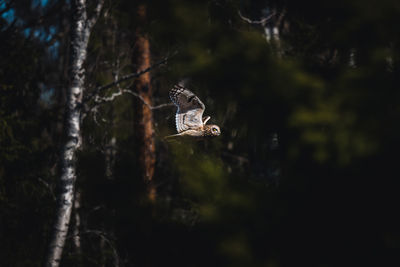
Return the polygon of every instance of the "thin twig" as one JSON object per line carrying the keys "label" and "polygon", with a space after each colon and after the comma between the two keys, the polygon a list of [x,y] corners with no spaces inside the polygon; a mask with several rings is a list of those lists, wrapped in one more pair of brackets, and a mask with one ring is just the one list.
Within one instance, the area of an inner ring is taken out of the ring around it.
{"label": "thin twig", "polygon": [[106,242],[109,246],[113,252],[113,254],[115,262],[115,266],[119,266],[120,258],[118,254],[117,250],[114,245],[112,241],[108,238],[107,234],[102,231],[98,230],[85,230],[87,231],[83,231],[78,234],[72,235],[70,235],[66,238],[72,238],[86,234],[93,234],[98,236]]}
{"label": "thin twig", "polygon": [[87,21],[87,26],[90,30],[96,22],[99,16],[102,9],[103,3],[104,5],[104,0],[98,0],[98,2],[94,11],[94,12],[93,16],[89,19]]}
{"label": "thin twig", "polygon": [[157,62],[151,66],[143,70],[123,76],[118,80],[102,86],[96,88],[88,97],[83,100],[83,105],[101,92],[119,84],[125,81],[141,76],[141,75],[150,71],[158,66],[165,64],[169,59],[177,54],[177,52],[175,52],[170,56],[166,57],[158,62]]}
{"label": "thin twig", "polygon": [[16,16],[11,23],[5,28],[3,32],[6,32],[13,28],[16,24],[17,20],[18,20]]}
{"label": "thin twig", "polygon": [[238,10],[238,13],[241,19],[245,21],[250,24],[259,24],[263,25],[267,22],[274,16],[276,15],[276,12],[273,12],[272,14],[265,18],[263,18],[259,20],[252,20],[246,17],[245,17],[242,15],[240,10]]}
{"label": "thin twig", "polygon": [[166,107],[174,106],[174,104],[172,103],[166,103],[155,106],[152,106],[143,99],[143,97],[136,93],[130,90],[126,90],[125,88],[124,92],[127,93],[131,94],[139,98],[149,109],[153,110],[160,109]]}
{"label": "thin twig", "polygon": [[275,22],[277,28],[280,28],[281,22],[282,24],[283,19],[286,14],[286,8],[284,8],[282,12],[280,14],[276,22],[276,24]]}
{"label": "thin twig", "polygon": [[95,100],[96,104],[95,105],[82,112],[81,122],[82,121],[83,121],[89,113],[93,113],[94,115],[93,116],[95,123],[99,125],[98,121],[97,120],[97,115],[99,106],[105,103],[113,101],[116,97],[121,96],[126,93],[130,94],[136,97],[142,101],[149,109],[154,110],[161,109],[161,108],[174,106],[174,104],[172,103],[165,103],[154,106],[150,105],[142,96],[128,89],[120,89],[119,91],[114,93],[110,96],[109,97],[105,97],[95,96],[94,102]]}
{"label": "thin twig", "polygon": [[51,195],[53,200],[55,201],[57,200],[55,195],[54,192],[53,188],[49,185],[50,184],[46,182],[46,181],[39,177],[38,180],[41,183],[48,189]]}
{"label": "thin twig", "polygon": [[50,4],[46,6],[46,13],[38,17],[31,18],[28,20],[22,25],[18,27],[21,31],[30,28],[36,28],[39,26],[44,24],[45,20],[52,16],[59,13],[59,8],[60,8],[65,4],[64,1],[56,1],[54,5],[53,3],[53,6],[50,6]]}
{"label": "thin twig", "polygon": [[98,105],[106,102],[110,102],[114,100],[115,98],[124,94],[125,93],[127,93],[135,96],[139,98],[149,109],[153,110],[171,106],[175,105],[173,103],[169,103],[161,104],[156,106],[152,106],[144,100],[144,98],[140,95],[128,89],[120,89],[119,91],[112,94],[111,96],[107,97],[101,97],[97,96],[95,97],[95,101]]}

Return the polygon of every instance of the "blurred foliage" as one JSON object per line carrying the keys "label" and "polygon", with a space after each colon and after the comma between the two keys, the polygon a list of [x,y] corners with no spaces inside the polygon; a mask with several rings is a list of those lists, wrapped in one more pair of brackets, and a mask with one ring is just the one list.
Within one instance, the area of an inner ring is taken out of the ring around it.
{"label": "blurred foliage", "polygon": [[[127,94],[100,106],[83,121],[83,149],[79,151],[77,187],[81,195],[80,225],[82,248],[79,254],[69,237],[61,266],[117,266],[153,266],[167,265],[182,266],[287,266],[300,265],[323,266],[356,266],[360,265],[395,266],[398,261],[400,238],[396,211],[399,200],[397,160],[400,113],[399,102],[400,65],[399,4],[395,1],[293,1],[235,0],[199,1],[168,0],[164,1],[146,1],[149,19],[146,27],[150,40],[154,63],[177,50],[177,55],[169,59],[166,65],[151,71],[155,105],[169,102],[168,92],[172,85],[184,80],[206,105],[205,115],[221,127],[222,135],[215,139],[164,141],[164,136],[174,133],[174,107],[153,110],[157,157],[155,178],[158,200],[152,205],[146,198],[146,186],[134,163],[140,155],[135,154],[133,115],[133,97]],[[2,20],[0,73],[0,210],[1,266],[38,266],[44,257],[53,211],[53,202],[50,189],[56,185],[58,153],[61,132],[55,124],[62,122],[62,88],[66,88],[64,58],[57,68],[49,58],[44,42],[6,29]],[[87,63],[86,94],[118,77],[136,71],[130,60],[135,50],[134,37],[136,23],[133,15],[138,1],[108,1],[91,37]],[[285,12],[280,30],[280,47],[282,55],[278,57],[276,44],[267,42],[261,25],[250,25],[238,16],[238,11],[248,18],[259,20],[266,9]],[[58,58],[68,57],[68,39],[61,39]],[[44,102],[41,84],[54,88],[54,96]],[[109,96],[119,88],[112,88],[101,96]],[[129,81],[121,84],[121,88],[131,88]],[[17,14],[30,14],[26,9]],[[54,85],[57,78],[63,85]]]}
{"label": "blurred foliage", "polygon": [[50,126],[54,115],[49,107],[42,102],[40,98],[42,91],[41,84],[46,80],[44,69],[39,62],[46,61],[45,50],[42,44],[34,40],[27,38],[17,26],[9,27],[2,20],[0,34],[0,96],[0,237],[2,241],[0,247],[1,266],[37,266],[46,247],[46,233],[50,228],[50,219],[53,213],[54,195],[50,184],[54,182],[51,171],[55,149],[52,140],[49,135]]}

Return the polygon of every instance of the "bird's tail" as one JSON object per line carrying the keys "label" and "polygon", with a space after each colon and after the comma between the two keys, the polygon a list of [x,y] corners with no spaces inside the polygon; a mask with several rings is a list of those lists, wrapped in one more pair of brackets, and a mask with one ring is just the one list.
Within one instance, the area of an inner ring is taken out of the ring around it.
{"label": "bird's tail", "polygon": [[169,141],[176,140],[178,136],[179,137],[183,135],[180,133],[176,134],[167,136],[164,137],[164,140]]}

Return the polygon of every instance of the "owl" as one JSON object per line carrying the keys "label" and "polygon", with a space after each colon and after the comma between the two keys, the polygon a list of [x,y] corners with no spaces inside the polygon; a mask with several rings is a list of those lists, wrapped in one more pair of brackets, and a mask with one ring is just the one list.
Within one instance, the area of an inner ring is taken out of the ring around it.
{"label": "owl", "polygon": [[216,125],[206,125],[207,121],[211,118],[209,116],[202,118],[205,109],[205,105],[202,102],[197,96],[187,89],[179,85],[175,85],[170,91],[169,94],[171,101],[177,106],[177,110],[175,119],[176,123],[176,127],[178,134],[167,136],[167,138],[171,137],[182,136],[187,136],[200,137],[219,136],[221,133],[220,128]]}

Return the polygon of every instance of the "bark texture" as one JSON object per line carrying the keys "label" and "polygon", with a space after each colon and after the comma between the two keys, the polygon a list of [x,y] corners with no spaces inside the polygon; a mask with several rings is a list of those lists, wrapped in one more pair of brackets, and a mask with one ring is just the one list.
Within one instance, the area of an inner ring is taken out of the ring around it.
{"label": "bark texture", "polygon": [[[152,94],[150,73],[146,72],[137,79],[134,84],[134,91],[141,97],[143,101],[135,99],[135,104],[136,108],[135,117],[136,141],[138,149],[139,161],[142,176],[147,186],[149,201],[154,201],[156,197],[156,189],[154,185],[153,179],[156,159],[155,154],[155,148],[153,122],[153,116],[151,108],[152,104]],[[151,59],[150,50],[150,45],[148,37],[142,28],[146,22],[146,5],[140,4],[137,9],[137,13],[136,13],[138,24],[135,34],[135,46],[136,50],[133,56],[133,64],[137,67],[137,71],[144,70],[150,68]],[[148,105],[144,104],[145,101]]]}
{"label": "bark texture", "polygon": [[81,106],[84,87],[85,71],[83,66],[87,53],[87,47],[89,40],[91,30],[102,7],[103,0],[99,0],[98,4],[95,11],[96,13],[91,19],[87,19],[86,4],[85,0],[71,0],[73,16],[72,22],[71,43],[70,78],[70,83],[67,92],[67,106],[65,123],[64,128],[66,132],[66,137],[62,152],[61,165],[60,191],[58,197],[58,201],[56,215],[53,232],[49,245],[48,254],[45,264],[47,266],[55,267],[59,266],[68,231],[74,200],[76,173],[75,162],[76,152],[81,144],[81,132],[80,128],[81,110]]}

